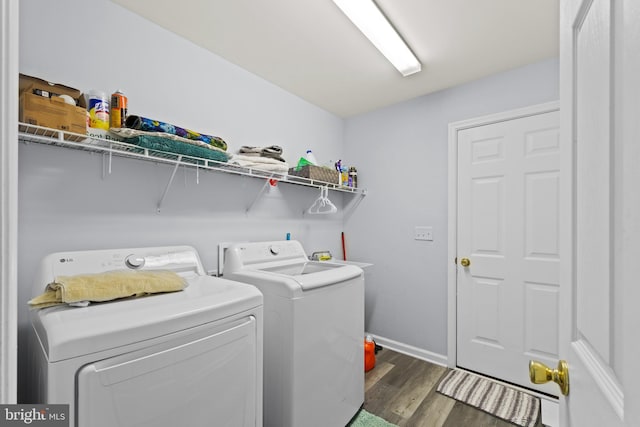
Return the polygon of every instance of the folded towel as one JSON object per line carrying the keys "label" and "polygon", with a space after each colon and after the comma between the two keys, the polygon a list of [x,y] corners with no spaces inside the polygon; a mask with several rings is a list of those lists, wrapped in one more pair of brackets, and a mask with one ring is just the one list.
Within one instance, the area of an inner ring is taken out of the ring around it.
{"label": "folded towel", "polygon": [[273,146],[264,147],[242,146],[239,150],[239,154],[250,156],[270,158],[275,159],[282,162],[285,162],[285,159],[281,157],[283,150],[280,146],[272,145]]}
{"label": "folded towel", "polygon": [[133,271],[114,271],[96,274],[89,274],[70,276],[60,276],[46,286],[44,293],[30,300],[28,304],[35,308],[42,308],[65,303],[72,304],[85,301],[98,302],[108,301],[121,298],[155,293],[179,291],[186,287],[186,281],[174,272],[161,270]]}
{"label": "folded towel", "polygon": [[279,161],[268,157],[259,157],[249,156],[245,154],[233,154],[229,160],[229,163],[243,167],[248,168],[271,172],[277,172],[285,174],[288,172],[289,167],[288,163]]}
{"label": "folded towel", "polygon": [[[178,155],[182,155],[192,157],[215,161],[225,163],[228,159],[228,154],[223,151],[210,149],[176,140],[166,138],[159,133],[154,135],[140,135],[130,138],[125,138],[125,142],[154,151],[153,155],[159,155],[167,157],[161,153],[170,153]],[[182,161],[194,164],[206,164],[205,160],[186,158],[182,158]]]}
{"label": "folded towel", "polygon": [[164,138],[182,142],[213,150],[224,152],[226,151],[211,144],[202,141],[185,138],[181,137],[177,135],[166,133],[150,132],[128,128],[109,128],[109,133],[114,134],[123,139],[127,138],[131,138],[142,135],[146,136],[153,135],[157,136],[160,135]]}
{"label": "folded towel", "polygon": [[225,151],[227,150],[227,143],[220,137],[202,134],[188,129],[183,128],[167,123],[139,116],[131,115],[126,118],[125,127],[143,131],[165,133],[176,135],[184,138],[201,141],[215,146]]}
{"label": "folded towel", "polygon": [[242,146],[239,150],[240,153],[262,153],[264,152],[270,154],[282,154],[283,150],[280,146],[273,145],[273,146],[264,147]]}

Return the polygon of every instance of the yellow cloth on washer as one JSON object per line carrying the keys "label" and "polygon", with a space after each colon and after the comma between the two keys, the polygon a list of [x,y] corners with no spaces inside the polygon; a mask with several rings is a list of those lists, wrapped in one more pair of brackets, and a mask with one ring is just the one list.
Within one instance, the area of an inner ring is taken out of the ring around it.
{"label": "yellow cloth on washer", "polygon": [[183,290],[186,286],[185,280],[174,272],[161,270],[133,271],[124,270],[93,274],[89,274],[70,276],[60,276],[46,286],[44,293],[30,300],[28,304],[34,308],[42,308],[60,304],[71,304],[85,301],[96,302],[102,302],[122,298],[156,293],[171,292]]}

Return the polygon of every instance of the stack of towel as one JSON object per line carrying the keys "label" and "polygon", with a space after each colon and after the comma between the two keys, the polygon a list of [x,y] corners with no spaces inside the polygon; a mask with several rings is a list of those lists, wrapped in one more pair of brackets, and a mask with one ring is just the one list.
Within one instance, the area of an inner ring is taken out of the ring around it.
{"label": "stack of towel", "polygon": [[269,172],[274,172],[286,174],[290,167],[282,156],[283,149],[279,146],[273,145],[274,146],[262,147],[242,146],[237,154],[232,155],[229,163],[248,168],[261,170]]}

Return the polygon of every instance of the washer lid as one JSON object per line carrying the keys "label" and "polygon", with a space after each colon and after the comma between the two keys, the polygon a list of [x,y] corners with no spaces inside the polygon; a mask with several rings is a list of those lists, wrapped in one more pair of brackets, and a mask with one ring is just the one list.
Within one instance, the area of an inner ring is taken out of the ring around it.
{"label": "washer lid", "polygon": [[309,261],[302,263],[294,263],[282,265],[273,265],[256,268],[256,271],[273,273],[287,277],[297,282],[302,290],[309,290],[321,287],[328,286],[343,282],[357,277],[363,274],[363,271],[358,267],[350,265],[336,264],[329,262]]}
{"label": "washer lid", "polygon": [[32,323],[50,363],[127,345],[154,338],[219,320],[262,305],[263,301],[262,294],[252,286],[209,276],[193,276],[187,279],[189,285],[184,291],[93,304],[83,308],[60,306],[42,309],[32,313]]}

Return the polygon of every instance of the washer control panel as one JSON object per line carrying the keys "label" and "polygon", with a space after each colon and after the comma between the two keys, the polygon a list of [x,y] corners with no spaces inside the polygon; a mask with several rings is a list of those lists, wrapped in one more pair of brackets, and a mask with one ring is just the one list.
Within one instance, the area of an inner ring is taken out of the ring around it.
{"label": "washer control panel", "polygon": [[256,242],[237,244],[234,249],[235,256],[239,258],[242,264],[245,265],[281,260],[299,259],[306,262],[308,259],[301,244],[297,241],[293,240],[287,241]]}
{"label": "washer control panel", "polygon": [[138,248],[106,250],[81,251],[51,254],[45,258],[44,262],[48,265],[46,269],[54,276],[93,273],[99,273],[113,270],[142,269],[172,270],[177,272],[188,271],[200,271],[202,267],[198,255],[192,247],[178,247]]}
{"label": "washer control panel", "polygon": [[47,255],[41,262],[36,274],[32,289],[32,296],[40,295],[46,286],[58,276],[69,276],[83,274],[93,274],[116,270],[170,270],[184,276],[195,274],[200,275],[206,275],[197,252],[192,246],[168,246],[159,247],[96,250],[65,252],[59,252]]}
{"label": "washer control panel", "polygon": [[130,268],[133,269],[139,269],[143,267],[146,261],[144,257],[136,256],[135,254],[131,254],[125,258],[125,265]]}

